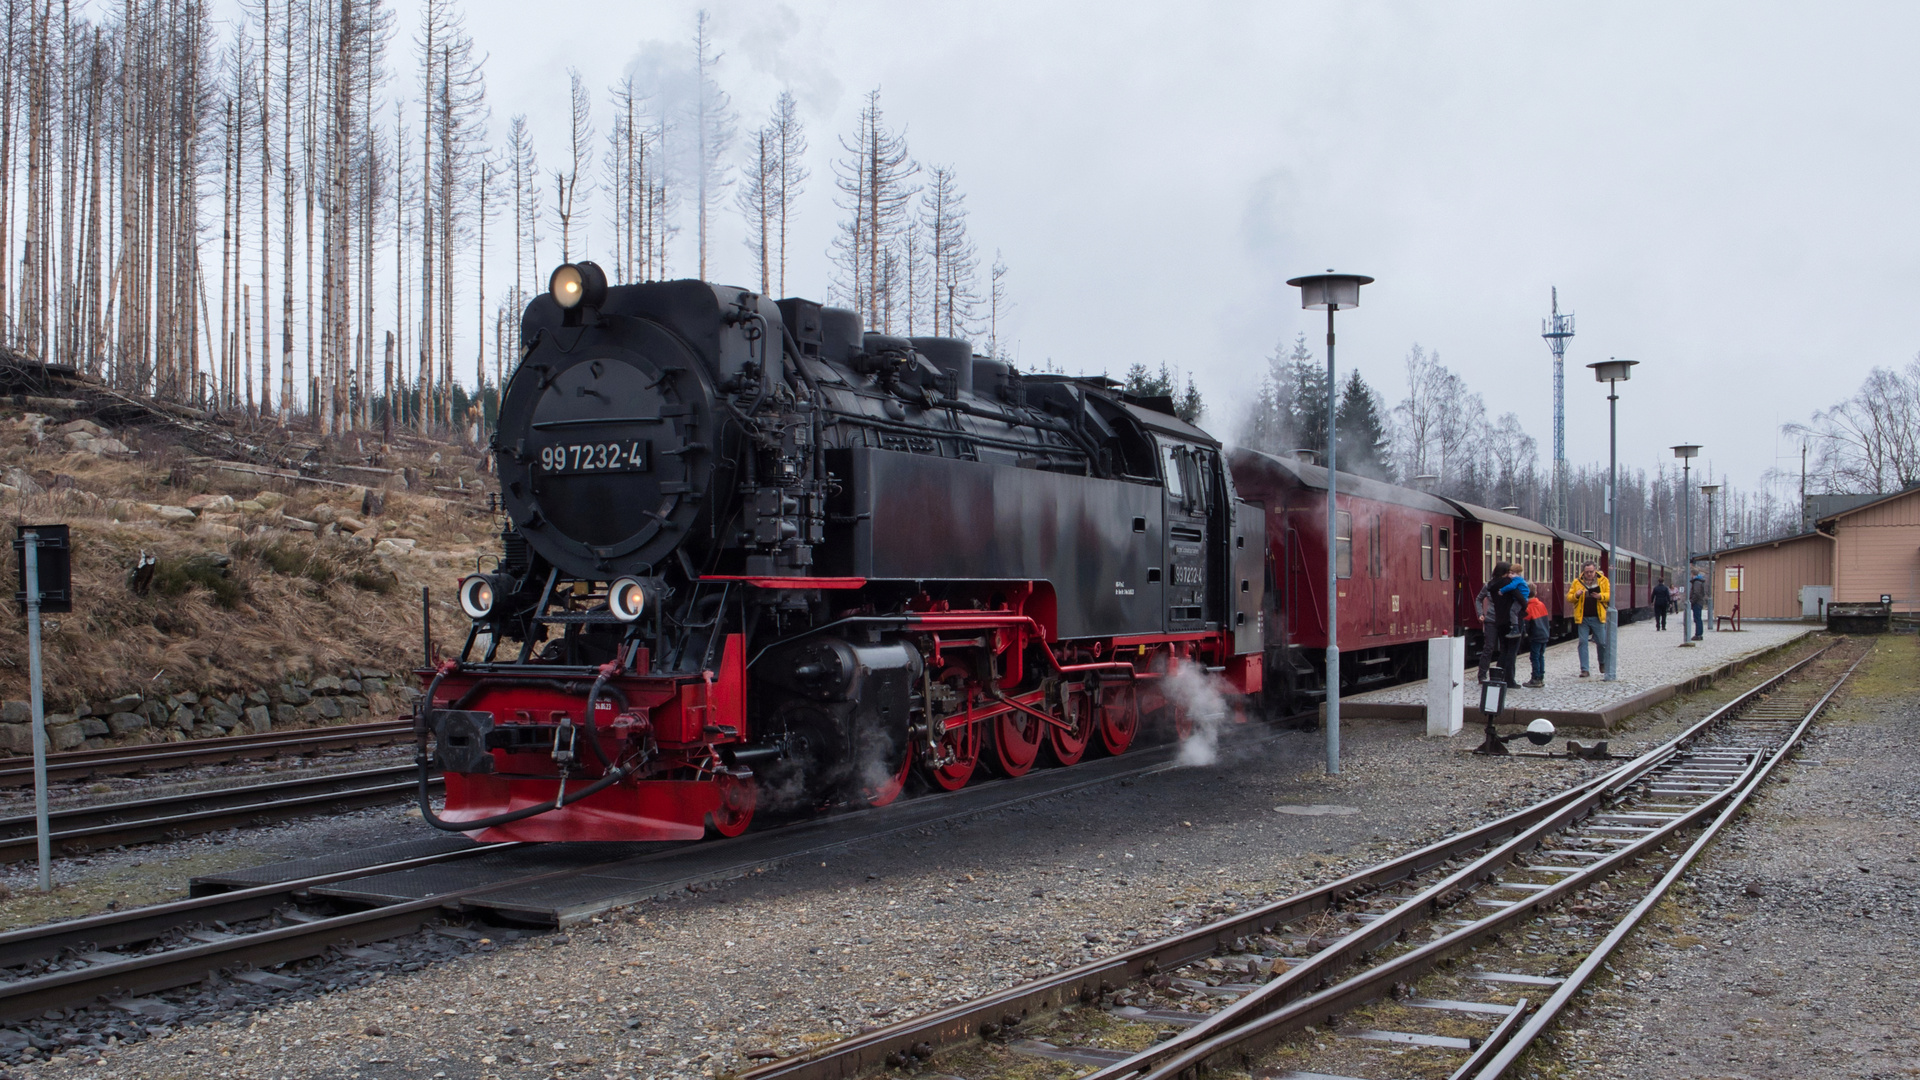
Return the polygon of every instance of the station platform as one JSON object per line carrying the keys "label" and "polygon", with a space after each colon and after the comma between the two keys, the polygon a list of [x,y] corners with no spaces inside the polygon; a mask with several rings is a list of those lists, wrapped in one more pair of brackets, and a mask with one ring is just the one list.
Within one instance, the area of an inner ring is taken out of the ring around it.
{"label": "station platform", "polygon": [[[1680,648],[1681,636],[1675,619],[1666,631],[1656,631],[1650,619],[1620,628],[1620,679],[1604,682],[1594,655],[1590,678],[1580,679],[1576,640],[1551,645],[1547,650],[1545,688],[1509,690],[1505,717],[1520,725],[1542,717],[1558,726],[1610,731],[1621,721],[1680,693],[1700,688],[1753,659],[1820,631],[1816,624],[1747,622],[1740,631],[1710,631],[1691,648]],[[1427,693],[1426,679],[1342,698],[1342,718],[1404,719],[1425,722]],[[1470,729],[1485,722],[1477,706],[1478,656],[1468,656],[1464,725]],[[1515,669],[1518,681],[1527,682],[1531,667],[1523,650]]]}

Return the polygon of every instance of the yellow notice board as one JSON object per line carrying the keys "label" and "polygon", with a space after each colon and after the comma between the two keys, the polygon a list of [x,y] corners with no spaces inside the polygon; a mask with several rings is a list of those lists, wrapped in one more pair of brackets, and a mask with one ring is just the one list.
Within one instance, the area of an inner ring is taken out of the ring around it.
{"label": "yellow notice board", "polygon": [[1725,568],[1725,590],[1730,593],[1742,592],[1742,575],[1744,567],[1735,566]]}

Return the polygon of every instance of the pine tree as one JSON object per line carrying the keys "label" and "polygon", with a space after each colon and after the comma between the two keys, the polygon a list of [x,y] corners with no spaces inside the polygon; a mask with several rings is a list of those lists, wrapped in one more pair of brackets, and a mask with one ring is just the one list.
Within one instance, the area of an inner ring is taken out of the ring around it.
{"label": "pine tree", "polygon": [[1379,410],[1377,395],[1365,382],[1358,371],[1351,371],[1344,385],[1337,415],[1338,431],[1338,467],[1341,471],[1391,482],[1394,478],[1389,437]]}

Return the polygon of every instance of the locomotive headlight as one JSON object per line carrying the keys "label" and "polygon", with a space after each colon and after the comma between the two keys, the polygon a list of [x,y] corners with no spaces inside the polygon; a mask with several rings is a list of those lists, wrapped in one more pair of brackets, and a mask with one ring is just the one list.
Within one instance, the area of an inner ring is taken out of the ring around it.
{"label": "locomotive headlight", "polygon": [[636,578],[626,577],[614,582],[609,593],[609,607],[613,615],[622,622],[631,623],[637,621],[644,612],[646,604],[646,592],[643,583]]}
{"label": "locomotive headlight", "polygon": [[598,308],[604,300],[607,287],[606,277],[597,265],[589,261],[562,264],[550,276],[549,289],[557,304],[564,310],[571,310],[581,306]]}
{"label": "locomotive headlight", "polygon": [[459,601],[464,612],[475,621],[482,621],[491,617],[496,601],[496,586],[489,575],[472,575],[462,580],[458,590]]}

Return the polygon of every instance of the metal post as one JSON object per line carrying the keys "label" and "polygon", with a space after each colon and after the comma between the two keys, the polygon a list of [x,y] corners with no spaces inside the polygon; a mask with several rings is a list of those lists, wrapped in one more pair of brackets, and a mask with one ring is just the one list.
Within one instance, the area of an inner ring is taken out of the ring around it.
{"label": "metal post", "polygon": [[1329,303],[1327,309],[1327,547],[1327,597],[1328,643],[1326,653],[1327,685],[1325,735],[1326,767],[1329,776],[1340,773],[1340,678],[1337,613],[1338,582],[1337,571],[1336,441],[1337,393],[1334,346],[1334,315],[1339,305]]}
{"label": "metal post", "polygon": [[[1706,599],[1705,626],[1717,629],[1716,611],[1716,586],[1717,560],[1710,557],[1706,577]],[[1707,491],[1708,501],[1706,531],[1709,552],[1713,550],[1712,541],[1715,535],[1714,526],[1714,491]]]}
{"label": "metal post", "polygon": [[1683,491],[1684,547],[1683,577],[1684,598],[1681,604],[1682,647],[1692,647],[1691,610],[1690,594],[1693,570],[1691,545],[1692,541],[1690,506],[1690,459],[1683,459]]}
{"label": "metal post", "polygon": [[1607,661],[1603,681],[1616,681],[1618,677],[1618,642],[1619,622],[1618,603],[1620,599],[1618,547],[1617,468],[1617,381],[1609,379],[1610,465],[1607,505],[1610,531],[1609,549],[1610,593],[1607,642],[1603,652]]}
{"label": "metal post", "polygon": [[51,891],[50,864],[50,832],[46,767],[47,739],[44,711],[40,635],[40,590],[38,560],[39,533],[28,530],[22,535],[30,668],[30,695],[32,724],[39,889],[43,892]]}

